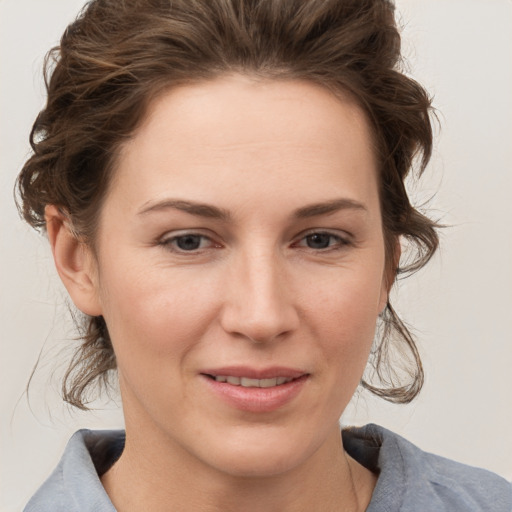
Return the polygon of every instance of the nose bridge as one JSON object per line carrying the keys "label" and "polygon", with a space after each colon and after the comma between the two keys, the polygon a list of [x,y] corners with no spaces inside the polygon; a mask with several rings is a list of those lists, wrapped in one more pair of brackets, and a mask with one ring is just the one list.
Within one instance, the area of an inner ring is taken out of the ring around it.
{"label": "nose bridge", "polygon": [[232,263],[229,287],[230,291],[223,317],[224,329],[258,342],[270,341],[285,333],[292,331],[296,326],[298,318],[290,292],[290,285],[285,262],[282,256],[274,249],[265,244],[259,244],[258,248],[253,246],[247,250],[242,250]]}

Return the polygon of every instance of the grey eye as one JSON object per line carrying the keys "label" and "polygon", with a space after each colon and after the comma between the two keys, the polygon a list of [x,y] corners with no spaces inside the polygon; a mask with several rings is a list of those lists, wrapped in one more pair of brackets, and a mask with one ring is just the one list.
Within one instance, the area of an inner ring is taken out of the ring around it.
{"label": "grey eye", "polygon": [[306,243],[309,248],[316,249],[324,249],[329,247],[332,241],[335,237],[333,235],[325,233],[314,233],[306,237]]}
{"label": "grey eye", "polygon": [[174,239],[176,245],[180,250],[187,251],[191,251],[199,249],[201,245],[202,240],[204,237],[200,235],[189,234],[177,237]]}

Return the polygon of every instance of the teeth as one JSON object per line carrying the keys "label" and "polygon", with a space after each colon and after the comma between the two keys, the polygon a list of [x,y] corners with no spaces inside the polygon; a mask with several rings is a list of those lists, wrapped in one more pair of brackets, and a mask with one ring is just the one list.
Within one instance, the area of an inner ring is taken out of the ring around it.
{"label": "teeth", "polygon": [[215,376],[214,378],[217,382],[226,383],[233,385],[245,387],[254,387],[267,388],[281,385],[290,381],[294,379],[291,378],[281,377],[262,379],[256,379],[244,377],[224,376]]}
{"label": "teeth", "polygon": [[242,377],[240,380],[240,385],[243,387],[260,387],[259,384],[260,381],[257,379],[248,378]]}
{"label": "teeth", "polygon": [[259,382],[259,387],[265,388],[268,387],[272,387],[277,385],[277,378],[270,378],[268,379],[261,379]]}

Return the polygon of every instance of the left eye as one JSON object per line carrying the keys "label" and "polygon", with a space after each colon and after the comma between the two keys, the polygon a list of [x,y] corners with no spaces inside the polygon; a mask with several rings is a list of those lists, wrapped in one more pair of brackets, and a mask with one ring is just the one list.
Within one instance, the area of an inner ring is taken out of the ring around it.
{"label": "left eye", "polygon": [[343,238],[329,233],[311,233],[300,240],[298,245],[304,247],[304,246],[313,249],[319,250],[331,248],[335,246],[340,246],[344,244]]}

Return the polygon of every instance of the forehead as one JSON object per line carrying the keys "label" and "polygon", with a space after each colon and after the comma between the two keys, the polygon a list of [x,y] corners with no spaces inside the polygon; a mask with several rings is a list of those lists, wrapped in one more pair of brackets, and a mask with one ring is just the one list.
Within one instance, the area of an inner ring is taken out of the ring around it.
{"label": "forehead", "polygon": [[113,189],[124,188],[126,197],[131,196],[138,201],[151,200],[177,190],[186,195],[193,194],[195,199],[210,202],[233,188],[253,190],[270,200],[282,197],[283,192],[293,190],[299,202],[317,192],[324,199],[329,190],[334,195],[367,195],[375,192],[376,172],[375,153],[369,124],[361,108],[347,96],[335,95],[321,86],[305,81],[257,80],[247,76],[233,75],[195,84],[174,88],[162,95],[152,103],[145,118],[130,141],[121,148]]}
{"label": "forehead", "polygon": [[[235,143],[268,143],[270,139],[277,142],[298,140],[302,137],[308,141],[308,146],[320,145],[327,150],[329,139],[342,136],[347,141],[353,136],[363,138],[372,146],[372,134],[363,111],[349,94],[342,91],[333,92],[325,87],[307,80],[277,80],[234,74],[211,80],[175,87],[157,97],[150,105],[143,121],[134,135],[142,142],[145,132],[147,137],[153,137],[155,131],[160,131],[163,136],[173,135],[176,142],[194,145],[200,135],[207,136],[207,141],[219,146]],[[166,126],[165,132],[161,130],[162,124]]]}

